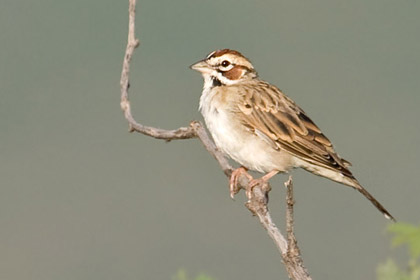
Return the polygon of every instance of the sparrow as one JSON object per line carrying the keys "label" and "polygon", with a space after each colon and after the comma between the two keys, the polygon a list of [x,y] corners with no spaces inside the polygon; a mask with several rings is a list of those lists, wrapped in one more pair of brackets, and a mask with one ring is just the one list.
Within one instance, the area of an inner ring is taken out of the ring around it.
{"label": "sparrow", "polygon": [[[234,170],[230,178],[230,190],[232,198],[237,191],[236,185],[241,174],[246,175],[250,180],[251,187],[261,182],[265,182],[278,173],[287,172],[294,168],[302,168],[312,173],[332,180],[354,188],[362,194],[388,219],[395,221],[394,217],[358,182],[349,169],[350,163],[336,153],[331,142],[318,127],[296,103],[275,86],[259,78],[257,73],[249,59],[236,50],[222,49],[211,52],[204,59],[190,66],[194,70],[200,72],[204,80],[204,84],[199,106],[207,127],[211,134],[218,149],[242,166]],[[247,171],[250,170],[265,173],[260,179],[254,179]]]}

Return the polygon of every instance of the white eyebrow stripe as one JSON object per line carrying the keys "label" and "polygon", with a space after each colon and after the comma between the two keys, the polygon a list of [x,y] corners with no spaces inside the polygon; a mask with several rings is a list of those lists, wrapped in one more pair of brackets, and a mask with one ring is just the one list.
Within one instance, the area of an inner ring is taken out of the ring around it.
{"label": "white eyebrow stripe", "polygon": [[207,59],[211,57],[216,51],[214,51],[210,53],[206,58]]}

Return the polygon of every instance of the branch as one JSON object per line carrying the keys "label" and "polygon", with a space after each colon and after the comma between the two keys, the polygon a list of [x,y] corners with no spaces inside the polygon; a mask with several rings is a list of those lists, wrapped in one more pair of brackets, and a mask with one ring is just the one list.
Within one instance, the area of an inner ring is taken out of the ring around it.
{"label": "branch", "polygon": [[[129,81],[130,64],[134,51],[140,44],[139,40],[135,38],[135,14],[136,0],[129,0],[129,15],[128,40],[122,68],[120,83],[121,97],[120,105],[125,117],[128,122],[130,132],[138,132],[151,137],[168,141],[182,139],[199,138],[206,149],[218,162],[225,175],[229,177],[233,171],[232,167],[221,151],[220,152],[212,141],[201,123],[197,121],[192,121],[188,127],[183,127],[173,130],[167,130],[143,125],[137,122],[132,115],[128,92],[130,86]],[[251,212],[258,217],[261,223],[280,251],[282,258],[291,279],[302,280],[311,279],[304,267],[293,231],[293,194],[291,177],[285,184],[288,190],[287,200],[288,204],[286,216],[287,218],[287,242],[272,220],[267,205],[270,188],[269,184],[261,183],[251,188],[250,181],[245,175],[241,175],[237,186],[251,194],[246,205]]]}
{"label": "branch", "polygon": [[131,108],[128,96],[130,63],[135,49],[139,46],[140,42],[135,37],[135,12],[136,0],[130,0],[129,7],[129,18],[128,41],[124,58],[120,82],[121,94],[121,100],[120,105],[129,124],[130,132],[136,131],[149,136],[159,139],[164,139],[168,140],[193,138],[198,137],[192,127],[182,127],[175,130],[166,130],[145,126],[136,122],[131,113]]}
{"label": "branch", "polygon": [[[286,265],[290,278],[295,279],[311,279],[310,275],[304,266],[294,233],[294,223],[293,208],[294,204],[293,193],[293,186],[292,177],[290,176],[288,180],[284,183],[287,190],[287,194],[286,199],[287,203],[286,218],[286,226],[288,247],[287,250],[287,256],[283,256],[283,259]],[[298,269],[294,270],[289,269],[291,267],[295,267]]]}

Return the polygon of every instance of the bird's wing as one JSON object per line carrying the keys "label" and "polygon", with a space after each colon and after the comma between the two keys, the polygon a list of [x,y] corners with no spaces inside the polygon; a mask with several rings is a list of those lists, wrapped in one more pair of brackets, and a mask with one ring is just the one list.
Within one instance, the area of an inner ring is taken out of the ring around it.
{"label": "bird's wing", "polygon": [[306,162],[333,170],[341,173],[349,177],[354,178],[347,167],[351,164],[338,156],[329,140],[306,114],[303,110],[277,88],[267,83],[260,81],[258,85],[246,89],[239,94],[241,95],[237,110],[237,114],[243,125],[257,135],[270,142],[279,149],[284,150]]}

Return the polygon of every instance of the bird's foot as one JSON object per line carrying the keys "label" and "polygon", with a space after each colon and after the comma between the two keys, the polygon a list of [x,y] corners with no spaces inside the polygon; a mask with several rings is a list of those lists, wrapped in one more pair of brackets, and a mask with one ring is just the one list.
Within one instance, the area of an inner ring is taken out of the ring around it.
{"label": "bird's foot", "polygon": [[238,186],[238,182],[239,178],[241,175],[245,175],[250,181],[254,180],[252,176],[248,173],[246,168],[242,166],[241,167],[234,170],[231,175],[229,182],[230,195],[233,200],[234,198],[234,196],[238,193],[240,189]]}
{"label": "bird's foot", "polygon": [[252,192],[254,187],[258,186],[256,185],[262,185],[260,186],[267,184],[269,180],[270,179],[280,171],[277,170],[273,170],[271,171],[260,178],[254,179],[251,180],[246,191],[246,195],[248,199],[251,199]]}

